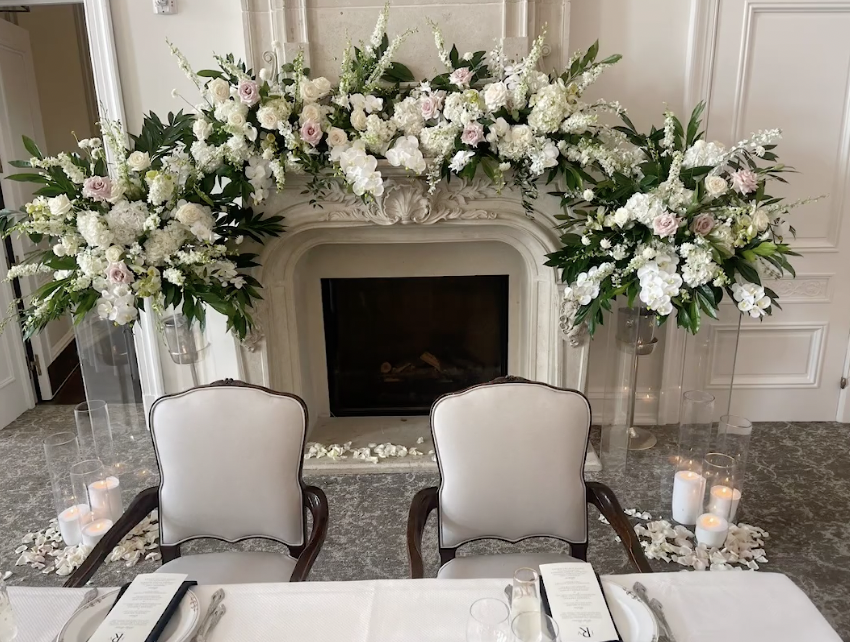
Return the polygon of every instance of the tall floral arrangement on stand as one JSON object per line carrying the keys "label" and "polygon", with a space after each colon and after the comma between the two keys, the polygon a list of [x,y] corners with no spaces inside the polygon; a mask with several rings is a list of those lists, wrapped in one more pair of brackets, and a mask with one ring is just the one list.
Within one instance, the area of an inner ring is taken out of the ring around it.
{"label": "tall floral arrangement on stand", "polygon": [[10,269],[8,279],[50,272],[53,278],[36,291],[21,323],[27,337],[43,329],[49,322],[70,313],[79,321],[92,309],[101,317],[122,325],[135,321],[146,297],[151,299],[156,307],[179,306],[190,321],[205,319],[205,304],[227,316],[230,329],[243,338],[251,327],[250,308],[258,296],[258,282],[244,270],[256,265],[253,254],[240,253],[239,246],[245,236],[257,240],[281,232],[280,217],[262,219],[243,207],[225,177],[197,164],[186,149],[192,144],[192,117],[181,113],[170,116],[164,124],[156,115],[147,116],[141,133],[127,147],[118,123],[106,123],[104,133],[115,166],[111,177],[107,170],[105,147],[100,139],[81,139],[78,152],[44,156],[32,140],[23,141],[33,158],[12,163],[16,166],[33,170],[6,178],[38,184],[35,199],[19,211],[4,210],[0,216],[0,230],[5,235],[15,232],[29,236],[32,241],[46,247]]}
{"label": "tall floral arrangement on stand", "polygon": [[664,127],[642,135],[623,113],[624,126],[618,127],[635,149],[635,164],[630,174],[615,172],[613,176],[589,180],[583,192],[568,192],[563,199],[563,248],[549,257],[548,265],[560,268],[566,286],[561,317],[562,330],[574,336],[585,324],[592,335],[617,297],[625,297],[631,306],[637,302],[655,312],[662,324],[675,311],[678,325],[695,334],[699,330],[703,313],[717,319],[717,307],[726,292],[735,302],[740,311],[756,319],[772,313],[778,296],[761,284],[760,269],[780,277],[785,272],[795,275],[787,257],[796,255],[783,238],[794,231],[782,218],[796,204],[768,194],[771,181],[786,182],[782,175],[790,169],[776,162],[775,144],[780,138],[780,130],[761,131],[731,147],[704,140],[700,127],[703,104],[695,109],[685,129],[673,113],[666,112]]}

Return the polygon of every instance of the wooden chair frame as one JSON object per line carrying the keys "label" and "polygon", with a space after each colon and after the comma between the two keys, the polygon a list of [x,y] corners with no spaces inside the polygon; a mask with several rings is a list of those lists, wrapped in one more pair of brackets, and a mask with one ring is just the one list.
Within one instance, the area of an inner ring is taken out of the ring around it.
{"label": "wooden chair frame", "polygon": [[[329,506],[325,493],[318,487],[305,484],[303,480],[303,454],[306,437],[306,432],[301,446],[302,454],[299,465],[298,477],[302,492],[304,513],[303,526],[303,544],[295,546],[284,543],[292,557],[298,559],[289,581],[296,582],[305,581],[320,551],[326,537],[329,517]],[[65,582],[64,587],[77,588],[85,585],[116,546],[148,515],[159,506],[160,486],[147,488],[136,495],[127,509],[93,549],[84,562]],[[232,379],[223,379],[191,390],[222,386],[233,386],[255,388],[274,395],[293,398],[301,404],[307,418],[307,408],[303,401],[295,395],[274,391],[264,387]],[[180,544],[159,546],[164,564],[180,557]],[[213,539],[230,543],[236,542],[214,537],[195,537],[185,541],[200,539]],[[308,511],[312,518],[312,528],[308,536],[306,515]],[[236,541],[248,539],[267,539],[278,542],[271,538],[242,538]]]}
{"label": "wooden chair frame", "polygon": [[[652,571],[639,540],[614,493],[607,485],[599,482],[585,482],[587,503],[593,504],[608,521],[620,538],[630,562],[638,572],[647,573]],[[409,511],[407,529],[407,544],[411,578],[418,579],[424,577],[424,564],[422,556],[422,539],[427,520],[430,514],[436,510],[439,516],[439,488],[435,486],[423,489],[414,496]],[[571,556],[586,561],[588,546],[588,541],[575,543],[562,540],[570,546]],[[508,383],[537,383],[520,377],[506,376],[472,387],[480,387]],[[455,547],[447,547],[439,546],[440,562],[441,567],[456,557],[461,544]],[[558,390],[576,391],[544,384],[540,384]],[[503,538],[480,538],[505,540]]]}

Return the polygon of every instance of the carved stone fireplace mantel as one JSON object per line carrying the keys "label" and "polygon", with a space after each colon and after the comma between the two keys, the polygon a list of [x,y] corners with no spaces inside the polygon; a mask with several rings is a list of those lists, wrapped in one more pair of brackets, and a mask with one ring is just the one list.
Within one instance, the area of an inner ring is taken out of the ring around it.
{"label": "carved stone fireplace mantel", "polygon": [[[252,382],[297,393],[312,403],[311,414],[318,417],[327,412],[326,369],[323,350],[315,335],[323,317],[315,307],[315,292],[319,276],[311,275],[305,284],[303,261],[316,249],[332,245],[334,253],[355,251],[360,246],[369,252],[358,260],[322,268],[322,277],[447,276],[476,273],[477,267],[469,254],[487,247],[488,266],[481,265],[482,273],[499,272],[499,254],[515,267],[512,282],[518,304],[513,316],[516,327],[510,332],[512,374],[582,390],[585,382],[587,347],[571,348],[558,331],[560,289],[555,270],[544,266],[546,255],[559,247],[556,214],[560,211],[557,198],[543,194],[536,202],[533,216],[526,215],[517,192],[508,186],[500,191],[486,179],[442,181],[431,194],[426,180],[387,166],[381,168],[386,183],[383,195],[368,203],[336,184],[321,197],[320,208],[311,203],[312,194],[304,194],[306,180],[291,180],[286,189],[266,203],[265,212],[285,216],[286,232],[262,248],[258,278],[264,286],[264,298],[256,312],[257,331],[238,349],[242,375]],[[380,252],[406,246],[403,262],[389,255],[386,261],[380,260]],[[441,253],[437,265],[427,258],[439,249]]]}

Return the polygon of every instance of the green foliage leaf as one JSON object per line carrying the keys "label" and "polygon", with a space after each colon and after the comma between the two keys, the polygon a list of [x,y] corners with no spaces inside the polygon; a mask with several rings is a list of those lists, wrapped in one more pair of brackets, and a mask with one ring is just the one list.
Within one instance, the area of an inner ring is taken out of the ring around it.
{"label": "green foliage leaf", "polygon": [[34,157],[41,159],[44,158],[36,143],[30,138],[26,136],[22,136],[22,139],[25,149]]}

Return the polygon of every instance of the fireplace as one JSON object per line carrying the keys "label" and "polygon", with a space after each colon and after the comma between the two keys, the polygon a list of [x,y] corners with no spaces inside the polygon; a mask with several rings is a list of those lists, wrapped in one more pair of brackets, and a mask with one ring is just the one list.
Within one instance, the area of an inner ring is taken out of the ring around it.
{"label": "fireplace", "polygon": [[387,278],[322,278],[321,283],[330,413],[334,416],[426,415],[437,396],[508,374],[508,333],[509,275],[462,276]]}

